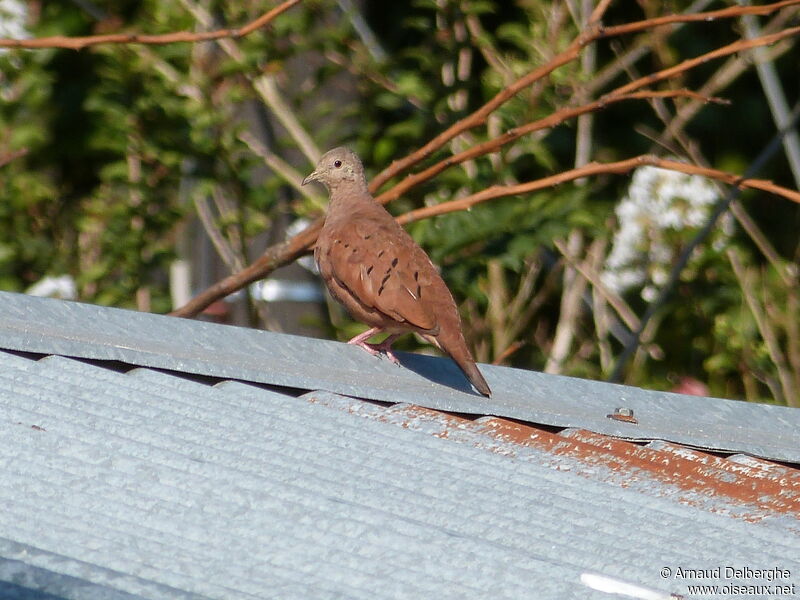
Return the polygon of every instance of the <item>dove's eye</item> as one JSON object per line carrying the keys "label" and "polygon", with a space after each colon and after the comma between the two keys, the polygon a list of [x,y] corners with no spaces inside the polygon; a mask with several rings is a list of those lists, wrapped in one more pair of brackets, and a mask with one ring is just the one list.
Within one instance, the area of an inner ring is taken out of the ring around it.
{"label": "dove's eye", "polygon": [[340,160],[335,160],[333,164],[335,168],[340,168],[342,165],[342,161]]}

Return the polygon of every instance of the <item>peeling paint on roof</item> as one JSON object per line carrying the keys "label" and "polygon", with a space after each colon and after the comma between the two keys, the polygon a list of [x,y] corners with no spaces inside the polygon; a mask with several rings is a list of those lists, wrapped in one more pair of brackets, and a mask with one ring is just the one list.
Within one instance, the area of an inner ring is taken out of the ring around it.
{"label": "peeling paint on roof", "polygon": [[[571,429],[556,433],[494,417],[485,417],[474,421],[413,405],[398,405],[386,408],[323,393],[312,393],[305,396],[310,402],[318,402],[364,417],[412,429],[442,438],[468,444],[520,459],[531,456],[538,461],[546,461],[549,466],[653,494],[672,497],[682,503],[749,521],[773,520],[781,528],[789,528],[800,536],[800,471],[749,457],[722,458],[657,440],[644,446],[583,430]],[[530,450],[539,451],[531,455]]]}

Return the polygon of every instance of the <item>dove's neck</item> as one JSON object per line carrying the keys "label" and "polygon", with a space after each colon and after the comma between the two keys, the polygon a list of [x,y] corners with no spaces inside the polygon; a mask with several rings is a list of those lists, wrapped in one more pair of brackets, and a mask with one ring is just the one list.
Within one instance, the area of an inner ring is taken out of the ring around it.
{"label": "dove's neck", "polygon": [[366,181],[363,180],[359,181],[348,181],[340,182],[337,186],[330,190],[330,200],[327,219],[332,220],[344,219],[349,218],[353,211],[362,206],[377,205],[374,199],[368,189]]}

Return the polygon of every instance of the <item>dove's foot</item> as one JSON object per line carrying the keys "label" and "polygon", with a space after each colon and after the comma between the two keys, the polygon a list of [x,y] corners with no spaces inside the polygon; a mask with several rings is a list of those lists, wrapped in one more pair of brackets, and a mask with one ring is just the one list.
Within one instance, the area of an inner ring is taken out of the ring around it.
{"label": "dove's foot", "polygon": [[383,330],[376,327],[368,330],[363,333],[356,336],[347,342],[349,344],[357,345],[372,355],[377,356],[384,353],[388,359],[397,366],[401,364],[391,349],[391,344],[402,334],[391,334],[382,342],[375,344],[368,343],[365,341]]}

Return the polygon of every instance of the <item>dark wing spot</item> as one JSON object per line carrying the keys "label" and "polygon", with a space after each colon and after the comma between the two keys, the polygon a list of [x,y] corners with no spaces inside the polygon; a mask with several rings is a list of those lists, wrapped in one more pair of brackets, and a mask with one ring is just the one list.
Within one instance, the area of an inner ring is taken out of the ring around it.
{"label": "dark wing spot", "polygon": [[373,264],[372,266],[371,264],[367,269],[367,275],[370,275],[374,268]]}
{"label": "dark wing spot", "polygon": [[367,240],[371,238],[373,236],[369,235],[364,235],[364,238],[363,239]]}
{"label": "dark wing spot", "polygon": [[381,250],[378,254],[378,258],[382,257],[385,252],[385,250]]}
{"label": "dark wing spot", "polygon": [[390,277],[389,273],[382,278],[381,284],[377,293],[379,297],[381,295],[385,287],[386,282],[387,282]]}
{"label": "dark wing spot", "polygon": [[391,267],[396,267],[398,263],[398,259],[396,256],[392,261],[391,265],[393,266]]}
{"label": "dark wing spot", "polygon": [[345,243],[344,246],[344,248],[349,248],[349,244]]}
{"label": "dark wing spot", "polygon": [[414,280],[417,281],[419,280],[419,273],[420,272],[416,271],[414,273]]}
{"label": "dark wing spot", "polygon": [[417,285],[416,292],[416,294],[417,298],[421,298],[421,286]]}

